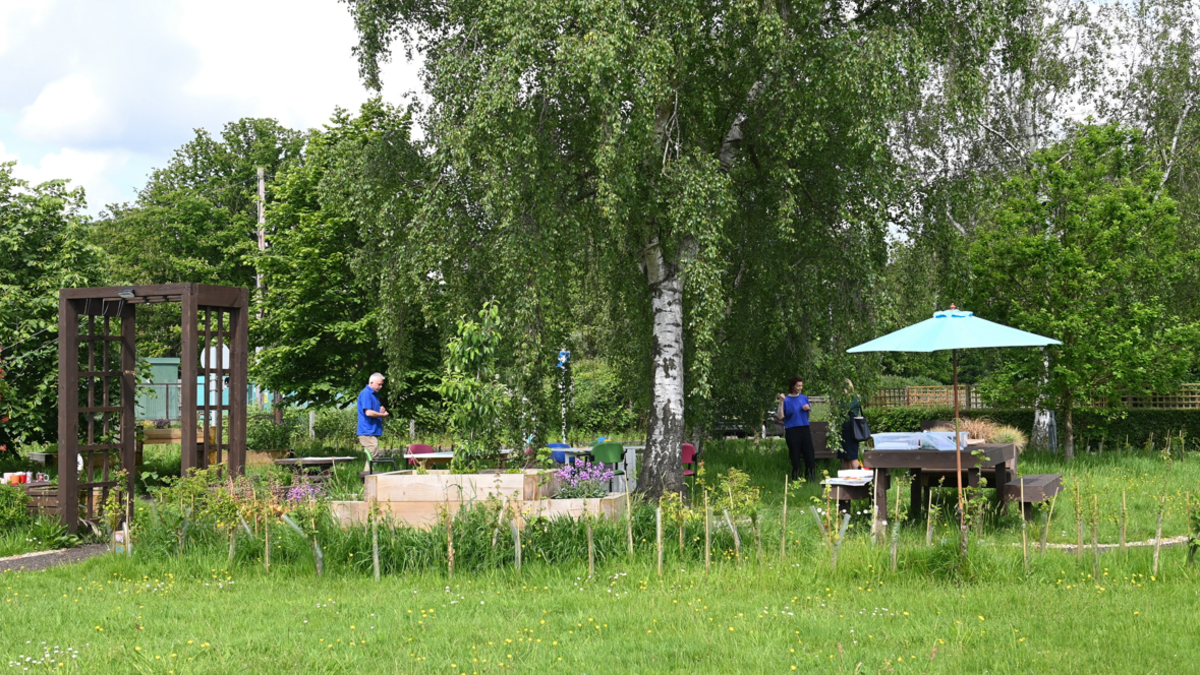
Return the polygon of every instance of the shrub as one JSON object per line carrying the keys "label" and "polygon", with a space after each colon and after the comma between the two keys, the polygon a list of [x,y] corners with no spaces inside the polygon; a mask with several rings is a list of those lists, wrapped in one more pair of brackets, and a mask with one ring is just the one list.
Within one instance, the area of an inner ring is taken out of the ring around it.
{"label": "shrub", "polygon": [[27,507],[29,499],[24,489],[18,486],[5,486],[0,486],[0,529],[7,529],[28,523],[30,519],[28,514]]}

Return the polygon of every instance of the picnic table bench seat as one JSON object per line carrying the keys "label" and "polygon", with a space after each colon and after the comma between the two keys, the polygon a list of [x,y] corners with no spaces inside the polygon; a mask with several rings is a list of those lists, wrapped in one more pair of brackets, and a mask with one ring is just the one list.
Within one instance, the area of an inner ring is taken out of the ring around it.
{"label": "picnic table bench seat", "polygon": [[1020,502],[1023,514],[1027,520],[1032,518],[1032,504],[1050,500],[1062,490],[1061,480],[1062,474],[1032,474],[1021,477],[1006,484],[1003,491],[1003,498],[1005,502],[1015,501]]}

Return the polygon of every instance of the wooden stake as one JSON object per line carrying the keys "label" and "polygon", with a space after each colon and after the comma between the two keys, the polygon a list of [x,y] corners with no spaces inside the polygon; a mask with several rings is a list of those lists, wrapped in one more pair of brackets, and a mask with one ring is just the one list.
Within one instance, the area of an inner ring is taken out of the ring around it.
{"label": "wooden stake", "polygon": [[1120,516],[1119,548],[1123,556],[1126,552],[1126,528],[1127,520],[1126,497],[1126,490],[1123,490],[1122,495],[1122,500]]}
{"label": "wooden stake", "polygon": [[1052,497],[1051,506],[1048,513],[1041,539],[1039,554],[1044,556],[1047,546],[1048,536],[1055,507],[1057,498],[1057,494]]}
{"label": "wooden stake", "polygon": [[453,518],[447,506],[446,513],[447,552],[448,556],[448,576],[452,578],[454,569],[454,551],[452,529]]}
{"label": "wooden stake", "polygon": [[1159,512],[1157,517],[1157,521],[1153,560],[1152,574],[1157,576],[1159,567],[1161,541],[1162,537],[1162,527],[1165,508],[1165,496],[1161,503]]}
{"label": "wooden stake", "polygon": [[1081,562],[1082,558],[1084,525],[1083,520],[1082,504],[1078,482],[1075,483],[1075,512],[1077,523],[1077,542],[1076,553],[1077,561]]}
{"label": "wooden stake", "polygon": [[709,505],[709,499],[707,490],[705,490],[705,568],[705,573],[708,574],[711,566],[711,509]]}
{"label": "wooden stake", "polygon": [[1100,583],[1099,576],[1099,563],[1098,530],[1099,512],[1098,503],[1098,495],[1093,494],[1093,504],[1091,530],[1091,540],[1093,555],[1093,579],[1098,587]]}
{"label": "wooden stake", "polygon": [[927,523],[926,542],[927,546],[932,546],[932,542],[934,527],[934,519],[932,506],[933,502],[933,489],[930,490],[929,502],[927,510]]}
{"label": "wooden stake", "polygon": [[232,566],[235,554],[236,542],[236,528],[230,524],[229,531],[229,542],[228,549],[227,566]]}
{"label": "wooden stake", "polygon": [[[128,520],[123,523],[124,538],[125,540],[125,549],[126,557],[131,557],[132,553],[132,548],[131,533]],[[1189,522],[1190,524],[1190,517]]]}
{"label": "wooden stake", "polygon": [[633,562],[635,558],[634,542],[632,528],[632,511],[629,493],[627,490],[626,495],[627,508],[626,510],[627,534],[628,552],[630,557],[630,561]]}
{"label": "wooden stake", "polygon": [[520,531],[515,521],[510,521],[510,526],[514,542],[515,552],[515,567],[517,572],[519,573],[521,568],[521,546]]}
{"label": "wooden stake", "polygon": [[265,571],[269,573],[270,569],[270,541],[269,537],[270,531],[269,523],[265,517],[264,519],[264,563]]}
{"label": "wooden stake", "polygon": [[662,577],[663,557],[663,546],[662,523],[662,511],[661,507],[656,507],[656,542],[657,564],[657,570],[658,576]]}
{"label": "wooden stake", "polygon": [[781,529],[780,552],[780,560],[785,559],[786,555],[787,527],[788,486],[789,476],[785,476],[784,498],[781,516]]}
{"label": "wooden stake", "polygon": [[586,522],[586,530],[588,545],[588,575],[590,579],[594,577],[595,551],[594,546],[593,531],[590,519]]}
{"label": "wooden stake", "polygon": [[[897,518],[892,524],[892,531],[890,547],[890,553],[891,571],[894,573],[897,569],[898,548],[899,538],[899,521]],[[849,517],[848,513],[845,517]]]}
{"label": "wooden stake", "polygon": [[732,533],[735,545],[735,556],[739,563],[741,559],[740,550],[740,539],[738,531],[732,522],[728,509],[723,509],[725,519]]}
{"label": "wooden stake", "polygon": [[371,524],[372,528],[372,546],[373,562],[374,580],[378,583],[381,579],[380,561],[378,541],[378,517],[373,515]]}
{"label": "wooden stake", "polygon": [[1026,504],[1024,490],[1024,483],[1022,479],[1020,482],[1020,504],[1022,528],[1023,563],[1025,572],[1028,573],[1029,562],[1028,559],[1028,548],[1027,521],[1024,515],[1024,509]]}

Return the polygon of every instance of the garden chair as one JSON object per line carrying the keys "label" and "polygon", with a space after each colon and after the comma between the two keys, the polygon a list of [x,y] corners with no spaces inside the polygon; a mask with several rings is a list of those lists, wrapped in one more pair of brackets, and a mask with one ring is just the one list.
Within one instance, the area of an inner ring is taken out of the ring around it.
{"label": "garden chair", "polygon": [[[427,454],[432,453],[435,451],[433,447],[426,444],[411,444],[408,448],[408,454]],[[418,460],[410,458],[408,461],[409,465],[414,466],[418,464]]]}
{"label": "garden chair", "polygon": [[686,481],[689,477],[692,478],[692,488],[694,489],[696,470],[698,468],[697,459],[697,452],[693,444],[689,443],[682,443],[682,463],[685,468],[683,474]]}
{"label": "garden chair", "polygon": [[[625,475],[624,471],[617,468],[624,460],[625,451],[623,445],[617,442],[609,441],[594,445],[591,449],[591,454],[594,461],[603,465],[611,465],[614,475]],[[610,479],[609,486],[610,493],[612,490],[612,479]]]}
{"label": "garden chair", "polygon": [[567,460],[566,453],[563,449],[569,449],[571,445],[564,443],[550,443],[546,446],[551,449],[551,457],[553,462],[560,465],[565,464]]}

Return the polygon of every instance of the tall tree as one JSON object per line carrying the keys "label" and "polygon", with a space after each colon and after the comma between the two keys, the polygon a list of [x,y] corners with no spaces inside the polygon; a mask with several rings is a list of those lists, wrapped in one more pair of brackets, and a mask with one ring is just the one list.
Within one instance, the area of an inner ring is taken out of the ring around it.
{"label": "tall tree", "polygon": [[[377,264],[378,250],[387,246],[379,237],[381,217],[403,229],[415,210],[411,186],[422,184],[423,158],[410,139],[411,115],[374,99],[365,103],[357,116],[338,109],[325,129],[312,131],[306,139],[302,160],[282,170],[272,183],[274,199],[267,214],[273,233],[269,250],[257,260],[267,290],[261,305],[262,317],[251,325],[263,346],[251,371],[257,383],[286,394],[287,401],[342,405],[352,401],[373,371],[387,371],[390,377],[386,393],[388,406],[395,417],[412,416],[419,406],[429,404],[438,375],[437,332],[424,329],[420,314],[404,316],[408,328],[384,333],[383,325],[391,325],[381,310],[381,281],[389,272]],[[408,339],[399,345],[386,341],[385,335],[401,335]],[[389,195],[386,208],[373,195]]]}
{"label": "tall tree", "polygon": [[[155,170],[134,204],[110,205],[109,214],[93,225],[92,240],[107,252],[113,265],[108,272],[115,283],[144,284],[195,282],[256,288],[255,269],[257,218],[257,169],[262,166],[269,178],[298,157],[304,142],[301,134],[270,119],[245,118],[226,125],[218,139],[202,128],[195,131],[195,138],[178,149],[166,167]],[[146,356],[178,356],[180,307],[172,303],[151,307],[138,321],[140,353]]]}
{"label": "tall tree", "polygon": [[[1035,154],[1030,171],[1017,174],[1003,186],[1006,197],[991,221],[982,226],[970,252],[976,287],[974,307],[1014,326],[1061,340],[1062,346],[1052,348],[1047,389],[1063,415],[1066,458],[1073,458],[1073,409],[1091,404],[1116,405],[1122,395],[1157,392],[1178,383],[1193,361],[1197,325],[1181,320],[1169,310],[1167,299],[1181,278],[1184,256],[1177,244],[1176,203],[1160,190],[1162,177],[1139,132],[1114,126],[1089,126],[1079,129],[1071,139]],[[1044,369],[1040,353],[1015,349],[995,375],[997,397],[1032,403]]]}
{"label": "tall tree", "polygon": [[[723,323],[751,326],[762,321],[795,369],[815,362],[812,324],[859,321],[861,286],[834,283],[840,263],[865,260],[857,241],[879,244],[896,179],[889,146],[889,127],[920,95],[934,64],[954,65],[939,86],[975,93],[972,71],[986,58],[1003,22],[997,2],[815,2],[534,2],[527,0],[451,0],[434,4],[409,0],[348,0],[358,28],[361,71],[368,86],[379,87],[379,65],[397,36],[423,53],[430,106],[426,123],[437,174],[414,228],[414,241],[434,243],[415,270],[418,282],[478,300],[497,293],[517,296],[503,303],[545,346],[561,325],[572,268],[602,272],[623,347],[644,364],[650,391],[647,457],[638,485],[652,495],[683,487],[679,455],[685,424],[685,400],[709,400]],[[840,351],[835,340],[818,348],[830,354]],[[803,319],[788,310],[808,306]],[[738,295],[753,289],[753,304]]]}
{"label": "tall tree", "polygon": [[15,163],[0,163],[0,445],[13,446],[14,441],[52,441],[57,435],[58,388],[56,339],[59,289],[100,285],[103,281],[104,253],[88,243],[86,208],[83,188],[69,189],[65,180],[56,180],[33,186],[12,176]]}

